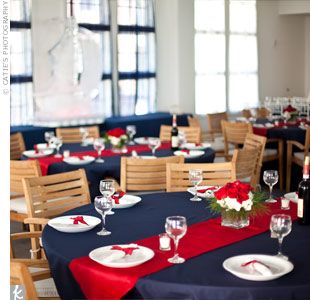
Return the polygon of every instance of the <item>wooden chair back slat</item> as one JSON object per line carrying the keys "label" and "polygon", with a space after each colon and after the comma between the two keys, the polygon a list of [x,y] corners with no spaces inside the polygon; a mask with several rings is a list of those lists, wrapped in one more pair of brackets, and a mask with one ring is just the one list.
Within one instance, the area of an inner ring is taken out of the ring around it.
{"label": "wooden chair back slat", "polygon": [[19,131],[18,133],[12,134],[10,136],[10,159],[13,160],[19,160],[22,155],[22,153],[26,150],[24,140],[22,135]]}
{"label": "wooden chair back slat", "polygon": [[143,191],[150,190],[148,191],[162,190],[166,190],[166,163],[184,163],[184,156],[172,156],[172,157],[156,158],[157,159],[148,160],[139,158],[125,157],[121,157],[121,183],[120,183],[122,191]]}
{"label": "wooden chair back slat", "polygon": [[[56,128],[56,136],[58,137],[62,137],[63,142],[66,143],[78,143],[82,141],[82,136],[80,132],[80,127],[76,127],[72,128]],[[100,137],[100,133],[99,128],[98,126],[87,126],[89,127],[85,127],[88,131],[88,138],[98,138]]]}
{"label": "wooden chair back slat", "polygon": [[[187,142],[192,143],[200,143],[201,139],[201,131],[200,127],[194,127],[178,126],[178,132],[183,131],[185,135]],[[160,140],[164,142],[169,142],[171,139],[171,132],[172,126],[162,125],[161,124],[160,131]]]}
{"label": "wooden chair back slat", "polygon": [[217,113],[207,114],[207,118],[208,130],[211,135],[211,137],[214,141],[214,136],[217,135],[222,135],[222,132],[221,121],[224,120],[228,121],[228,114],[225,112],[220,112],[222,113]]}
{"label": "wooden chair back slat", "polygon": [[189,179],[189,170],[194,169],[201,169],[203,172],[203,180],[201,185],[205,185],[209,186],[218,185],[222,186],[228,182],[236,181],[236,170],[234,162],[228,162],[226,163],[216,163],[194,164],[175,164],[171,163],[167,164],[167,192],[182,191],[186,191],[192,184]]}

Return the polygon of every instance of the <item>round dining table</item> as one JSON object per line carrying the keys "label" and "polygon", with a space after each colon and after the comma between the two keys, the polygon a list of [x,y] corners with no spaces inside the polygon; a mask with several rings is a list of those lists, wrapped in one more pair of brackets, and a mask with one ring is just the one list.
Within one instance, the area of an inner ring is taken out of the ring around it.
{"label": "round dining table", "polygon": [[[299,225],[294,221],[292,232],[284,239],[283,251],[294,265],[293,271],[277,279],[269,281],[251,281],[238,278],[225,270],[222,265],[227,258],[243,254],[260,254],[275,255],[277,250],[277,240],[270,237],[270,233],[268,229],[259,234],[201,254],[186,260],[183,264],[172,265],[153,273],[139,278],[134,287],[123,298],[128,299],[189,299],[232,300],[240,299],[257,300],[267,299],[296,300],[309,299],[310,291],[310,262],[309,258],[310,246],[310,232],[309,227]],[[54,280],[61,299],[85,299],[82,289],[71,272],[69,265],[73,260],[86,256],[93,250],[99,247],[111,245],[132,243],[136,241],[160,234],[165,231],[164,224],[168,216],[177,215],[186,216],[188,225],[196,224],[219,217],[210,211],[207,201],[195,202],[190,201],[191,194],[187,192],[174,192],[172,193],[159,193],[145,194],[141,196],[142,200],[134,206],[126,209],[115,209],[115,215],[107,216],[106,228],[113,233],[108,236],[99,236],[95,233],[100,230],[100,225],[89,231],[80,233],[67,233],[59,232],[48,225],[43,229],[42,241]],[[92,203],[69,211],[63,215],[88,215],[100,217]],[[232,236],[245,229],[230,229],[225,233]],[[260,219],[250,221],[249,228]],[[182,255],[182,238],[179,245],[180,253]],[[208,242],[213,243],[212,238],[206,237]],[[219,236],[221,236],[221,226],[219,221]],[[296,204],[290,208],[296,210]],[[98,283],[104,286],[105,281]],[[200,238],[196,235],[195,240]]]}
{"label": "round dining table", "polygon": [[[105,155],[105,151],[102,152],[102,158],[104,159],[104,163],[97,163],[94,161],[85,165],[69,164],[61,160],[62,158],[56,162],[53,162],[49,164],[46,174],[49,175],[72,171],[82,168],[85,170],[87,178],[90,184],[89,186],[91,198],[92,199],[99,194],[99,184],[102,179],[109,177],[113,178],[119,182],[120,178],[120,166],[121,156],[131,156],[131,150],[135,147],[139,147],[139,145],[134,146],[128,146],[128,153],[124,153],[111,156],[109,155]],[[215,156],[215,151],[209,147],[203,150],[203,154],[197,157],[184,158],[186,163],[213,163]],[[74,155],[74,153],[78,153],[94,151],[93,147],[92,145],[84,146],[78,143],[74,144],[64,144],[61,148],[60,154],[61,153],[66,150],[70,150],[70,155]],[[162,157],[173,156],[175,152],[165,145],[162,149],[158,149],[155,153],[155,157]],[[138,152],[139,155],[151,156],[151,151],[148,149],[147,150]],[[44,157],[38,159],[40,164],[45,164],[46,159]],[[28,159],[24,155],[21,159]],[[143,148],[148,148],[147,146]],[[95,151],[94,154],[96,156]]]}

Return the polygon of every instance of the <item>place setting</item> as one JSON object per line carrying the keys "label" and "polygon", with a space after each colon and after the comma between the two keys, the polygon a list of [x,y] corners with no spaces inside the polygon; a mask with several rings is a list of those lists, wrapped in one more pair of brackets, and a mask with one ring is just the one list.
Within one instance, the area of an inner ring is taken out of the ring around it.
{"label": "place setting", "polygon": [[175,151],[172,153],[177,156],[184,156],[186,158],[195,158],[203,156],[205,153],[204,151],[200,150],[194,150],[183,149]]}

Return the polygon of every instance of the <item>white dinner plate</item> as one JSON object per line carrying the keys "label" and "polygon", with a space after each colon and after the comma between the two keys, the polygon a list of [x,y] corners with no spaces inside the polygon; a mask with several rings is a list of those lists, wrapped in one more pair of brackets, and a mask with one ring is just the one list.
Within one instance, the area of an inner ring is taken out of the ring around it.
{"label": "white dinner plate", "polygon": [[135,143],[143,145],[148,145],[148,138],[156,138],[154,137],[138,137],[140,138],[135,138],[134,141]]}
{"label": "white dinner plate", "polygon": [[211,147],[211,144],[209,143],[203,143],[199,144],[191,143],[185,143],[183,146],[183,148],[190,150],[201,150]]}
{"label": "white dinner plate", "polygon": [[143,156],[138,156],[138,158],[147,159],[155,159],[158,157],[154,156],[150,156],[152,155],[146,156],[148,155],[141,155]]}
{"label": "white dinner plate", "polygon": [[96,159],[92,156],[84,156],[81,158],[74,156],[69,156],[71,157],[64,158],[63,161],[71,165],[83,165],[88,164],[94,161]]}
{"label": "white dinner plate", "polygon": [[289,192],[291,193],[287,193],[283,196],[287,199],[288,199],[293,202],[297,203],[298,201],[298,196],[296,192]]}
{"label": "white dinner plate", "polygon": [[119,199],[119,204],[116,204],[113,200],[113,209],[119,209],[128,208],[133,206],[140,202],[142,200],[141,197],[136,196],[132,195],[125,194],[124,196]]}
{"label": "white dinner plate", "polygon": [[[206,198],[210,198],[214,197],[214,191],[215,191],[220,188],[219,187],[215,187],[217,188],[213,190],[209,190],[203,193],[199,192],[197,194],[198,197]],[[191,187],[186,190],[193,195],[195,195],[195,188],[193,187]],[[206,189],[208,188],[212,188],[212,186],[198,186],[198,190]]]}
{"label": "white dinner plate", "polygon": [[30,158],[38,158],[47,156],[53,153],[53,149],[44,149],[40,150],[37,154],[35,150],[28,150],[23,152],[23,156],[24,155]]}
{"label": "white dinner plate", "polygon": [[[67,216],[63,216],[52,219],[48,221],[48,225],[61,232],[70,233],[76,233],[88,231],[92,229],[96,226],[102,222],[99,218],[93,216],[83,215],[69,215]],[[76,216],[82,216],[85,221],[88,225],[80,223],[80,222],[77,224],[73,224],[74,220],[70,218],[78,217]]]}
{"label": "white dinner plate", "polygon": [[[245,255],[241,255],[232,257],[225,260],[223,264],[224,269],[236,276],[243,279],[255,281],[267,281],[276,279],[292,271],[294,267],[290,261],[274,256],[257,254],[249,254]],[[243,266],[241,265],[252,260],[256,260],[266,265],[271,269],[272,275],[263,275],[248,266]]]}
{"label": "white dinner plate", "polygon": [[[117,245],[111,245],[109,246],[102,247],[92,250],[89,254],[90,258],[98,263],[108,267],[117,268],[127,268],[136,266],[142,264],[147,261],[154,257],[154,251],[146,247],[136,245],[139,249],[133,251],[132,255],[126,255],[122,258],[111,260],[106,258],[111,256],[114,252],[119,250],[111,250],[112,247]],[[133,246],[128,244],[125,244],[116,246],[127,247]]]}
{"label": "white dinner plate", "polygon": [[185,157],[186,158],[194,158],[199,157],[205,154],[205,152],[201,150],[190,150],[188,155],[186,152],[183,152],[179,150],[178,150],[174,152],[174,155],[178,156],[182,156],[181,155]]}

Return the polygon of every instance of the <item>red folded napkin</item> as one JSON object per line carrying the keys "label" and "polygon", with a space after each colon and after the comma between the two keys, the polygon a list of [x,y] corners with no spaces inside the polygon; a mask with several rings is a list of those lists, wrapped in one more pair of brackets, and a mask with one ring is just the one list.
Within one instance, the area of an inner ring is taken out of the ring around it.
{"label": "red folded napkin", "polygon": [[39,153],[38,146],[35,144],[33,147],[35,151],[36,154]]}
{"label": "red folded napkin", "polygon": [[204,145],[201,143],[196,143],[195,145],[196,147],[200,147]]}
{"label": "red folded napkin", "polygon": [[272,272],[269,266],[260,261],[256,260],[252,260],[245,263],[241,264],[241,267],[250,267],[254,270],[261,274],[262,275],[269,276],[267,275],[272,275]]}
{"label": "red folded napkin", "polygon": [[112,198],[115,202],[115,204],[119,204],[119,201],[126,193],[122,191],[120,191],[118,192],[113,195],[112,194]]}
{"label": "red folded napkin", "polygon": [[200,193],[204,193],[209,190],[215,190],[218,188],[216,187],[211,187],[203,189],[198,189],[197,192]]}
{"label": "red folded napkin", "polygon": [[78,216],[76,217],[71,217],[70,219],[74,220],[73,223],[74,224],[79,224],[79,222],[83,224],[88,225],[86,221],[84,220],[83,216]]}
{"label": "red folded napkin", "polygon": [[183,150],[179,150],[182,152],[188,154],[190,154],[190,150],[185,149],[181,149]]}
{"label": "red folded napkin", "polygon": [[113,250],[119,250],[124,252],[126,256],[127,255],[132,255],[133,251],[139,249],[138,247],[126,247],[128,248],[124,247],[118,246],[114,246],[110,249]]}

